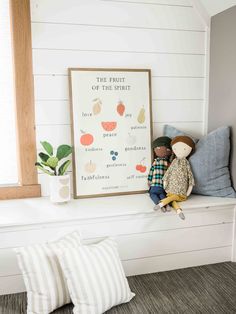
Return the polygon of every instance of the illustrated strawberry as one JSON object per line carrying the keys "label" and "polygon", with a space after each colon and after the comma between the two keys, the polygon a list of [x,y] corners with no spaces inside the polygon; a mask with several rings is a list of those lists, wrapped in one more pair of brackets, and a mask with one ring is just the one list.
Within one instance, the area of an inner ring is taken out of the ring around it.
{"label": "illustrated strawberry", "polygon": [[122,101],[119,101],[118,105],[117,106],[117,111],[120,116],[124,116],[123,115],[125,111],[125,106]]}

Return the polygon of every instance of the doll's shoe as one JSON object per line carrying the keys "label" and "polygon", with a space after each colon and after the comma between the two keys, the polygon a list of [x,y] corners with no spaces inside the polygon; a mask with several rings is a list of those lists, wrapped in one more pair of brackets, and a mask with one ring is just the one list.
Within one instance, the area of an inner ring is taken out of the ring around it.
{"label": "doll's shoe", "polygon": [[169,205],[166,206],[166,211],[168,212],[172,211],[172,207]]}
{"label": "doll's shoe", "polygon": [[162,207],[158,204],[156,204],[153,209],[156,211],[160,210],[161,209],[162,211]]}
{"label": "doll's shoe", "polygon": [[161,211],[164,206],[165,205],[160,202],[154,206],[154,210],[156,211],[161,209]]}
{"label": "doll's shoe", "polygon": [[161,207],[161,211],[164,213],[167,211],[166,206],[162,206],[164,207]]}
{"label": "doll's shoe", "polygon": [[185,216],[183,212],[181,211],[183,210],[181,210],[178,215],[179,215],[179,217],[183,220],[185,220]]}

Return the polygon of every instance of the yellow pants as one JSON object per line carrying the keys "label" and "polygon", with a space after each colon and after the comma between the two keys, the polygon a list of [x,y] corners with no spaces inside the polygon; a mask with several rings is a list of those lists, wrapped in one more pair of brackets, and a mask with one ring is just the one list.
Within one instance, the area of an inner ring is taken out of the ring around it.
{"label": "yellow pants", "polygon": [[185,201],[187,198],[187,196],[178,194],[175,194],[167,193],[167,197],[161,200],[161,202],[164,206],[168,204],[169,204],[177,211],[179,208],[180,210],[180,205],[177,203],[180,202]]}

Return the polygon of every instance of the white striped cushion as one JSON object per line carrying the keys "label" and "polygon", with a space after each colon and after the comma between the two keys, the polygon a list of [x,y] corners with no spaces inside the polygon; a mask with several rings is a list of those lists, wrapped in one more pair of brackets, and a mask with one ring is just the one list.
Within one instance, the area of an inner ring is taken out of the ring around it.
{"label": "white striped cushion", "polygon": [[79,232],[74,232],[68,235],[56,242],[41,244],[37,244],[25,247],[15,249],[17,255],[18,263],[23,275],[27,293],[27,314],[47,314],[59,307],[71,302],[69,293],[61,267],[58,259],[56,253],[58,249],[63,250],[69,247],[75,247],[81,244]]}
{"label": "white striped cushion", "polygon": [[134,296],[129,287],[119,256],[116,242],[112,239],[109,238],[99,243],[92,245],[83,245],[76,248],[68,248],[62,252],[58,253],[59,260],[66,278],[71,298],[75,306],[73,312],[76,314],[99,314],[103,313],[112,307],[119,304],[129,302]]}

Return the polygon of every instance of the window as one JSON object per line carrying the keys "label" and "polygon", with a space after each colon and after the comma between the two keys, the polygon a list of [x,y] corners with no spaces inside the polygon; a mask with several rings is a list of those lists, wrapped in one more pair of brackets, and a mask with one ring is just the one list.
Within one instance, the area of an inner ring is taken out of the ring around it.
{"label": "window", "polygon": [[[5,134],[4,124],[11,123],[8,134],[4,140],[8,147],[1,148],[1,156],[9,146],[10,155],[12,151],[13,156],[5,158],[10,159],[15,168],[12,173],[8,172],[0,182],[0,199],[31,197],[40,196],[40,186],[37,182],[37,173],[34,164],[36,160],[35,127],[34,129],[34,107],[33,86],[32,63],[31,29],[30,16],[30,0],[1,0],[0,10],[2,10],[0,17],[1,19],[0,26],[5,25],[6,29],[0,30],[0,36],[7,36],[7,32],[11,31],[12,43],[12,58],[9,45],[10,39],[8,35],[8,42],[5,43],[7,53],[2,50],[2,55],[8,58],[8,66],[4,68],[8,75],[8,82],[6,86],[7,75],[1,78],[2,66],[0,74],[0,82],[3,82],[3,87],[0,85],[0,133]],[[13,158],[17,158],[18,170],[16,172],[16,163]],[[13,60],[11,69],[10,60]],[[0,157],[0,163],[2,163],[2,157]],[[0,137],[1,141],[5,137]],[[8,163],[6,167],[10,167]],[[5,186],[1,186],[4,182]],[[14,87],[14,92],[11,91]],[[14,131],[14,125],[16,126]],[[1,50],[2,44],[0,45]]]}

